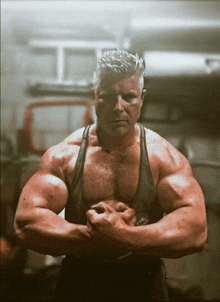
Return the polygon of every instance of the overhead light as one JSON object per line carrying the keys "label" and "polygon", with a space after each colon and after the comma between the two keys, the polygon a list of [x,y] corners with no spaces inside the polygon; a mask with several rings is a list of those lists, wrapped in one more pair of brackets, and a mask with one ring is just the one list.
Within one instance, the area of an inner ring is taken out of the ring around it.
{"label": "overhead light", "polygon": [[218,54],[189,53],[179,52],[150,51],[144,52],[144,57],[146,65],[146,76],[188,76],[199,75],[203,76],[203,75],[220,73],[220,55]]}
{"label": "overhead light", "polygon": [[220,26],[220,21],[216,20],[195,20],[189,19],[161,18],[148,18],[150,19],[143,18],[140,18],[136,19],[132,19],[131,23],[131,27],[135,29],[144,29],[146,30],[151,28],[155,28],[159,29],[159,28],[163,29],[172,28],[176,29],[177,28],[182,28],[180,29],[188,28],[192,29],[193,28],[219,28]]}

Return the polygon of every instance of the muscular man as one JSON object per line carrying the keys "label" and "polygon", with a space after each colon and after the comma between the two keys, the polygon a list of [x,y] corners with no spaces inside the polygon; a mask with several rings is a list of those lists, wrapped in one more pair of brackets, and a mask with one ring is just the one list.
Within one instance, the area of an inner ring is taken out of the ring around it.
{"label": "muscular man", "polygon": [[[16,214],[15,228],[20,241],[29,248],[42,253],[54,255],[67,255],[63,263],[63,269],[57,293],[62,297],[67,293],[73,297],[73,301],[125,301],[139,301],[168,300],[166,291],[164,267],[161,258],[175,258],[201,251],[206,243],[207,233],[206,217],[203,194],[200,187],[193,176],[190,165],[184,156],[159,135],[137,123],[146,91],[143,87],[144,61],[124,51],[105,52],[98,62],[94,77],[94,93],[97,123],[85,129],[79,129],[59,144],[51,148],[43,155],[39,169],[28,182],[22,192]],[[58,215],[65,207],[66,214],[65,220]]]}

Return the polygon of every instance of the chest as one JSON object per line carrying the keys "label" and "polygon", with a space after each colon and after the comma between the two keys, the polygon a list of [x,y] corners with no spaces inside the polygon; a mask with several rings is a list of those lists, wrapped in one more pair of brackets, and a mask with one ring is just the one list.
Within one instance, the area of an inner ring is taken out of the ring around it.
{"label": "chest", "polygon": [[121,154],[106,152],[99,148],[89,148],[87,151],[83,174],[83,198],[85,203],[89,206],[98,202],[111,199],[123,202],[131,206],[138,187],[140,170],[140,150],[138,149],[129,151],[126,158]]}

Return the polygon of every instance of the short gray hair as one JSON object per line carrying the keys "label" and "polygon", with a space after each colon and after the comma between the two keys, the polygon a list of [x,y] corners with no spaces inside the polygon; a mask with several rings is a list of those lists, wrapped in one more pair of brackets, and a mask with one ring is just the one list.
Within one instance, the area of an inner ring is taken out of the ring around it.
{"label": "short gray hair", "polygon": [[93,87],[97,89],[99,86],[102,76],[106,76],[111,77],[115,79],[124,77],[128,75],[132,75],[136,73],[140,75],[140,83],[143,88],[145,64],[143,59],[139,58],[138,54],[134,55],[127,52],[123,50],[112,50],[103,53],[100,59],[98,59],[96,68],[94,73],[93,80]]}

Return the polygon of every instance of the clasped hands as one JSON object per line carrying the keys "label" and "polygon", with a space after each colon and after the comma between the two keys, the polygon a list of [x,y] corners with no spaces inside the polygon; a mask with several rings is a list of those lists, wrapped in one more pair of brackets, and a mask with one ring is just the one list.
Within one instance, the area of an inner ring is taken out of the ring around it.
{"label": "clasped hands", "polygon": [[100,248],[104,253],[118,252],[121,251],[122,253],[127,251],[126,240],[126,231],[132,226],[136,226],[136,221],[135,210],[120,202],[111,206],[105,202],[100,202],[97,204],[92,206],[86,213],[87,217],[87,223],[88,231],[92,239],[96,241]]}

